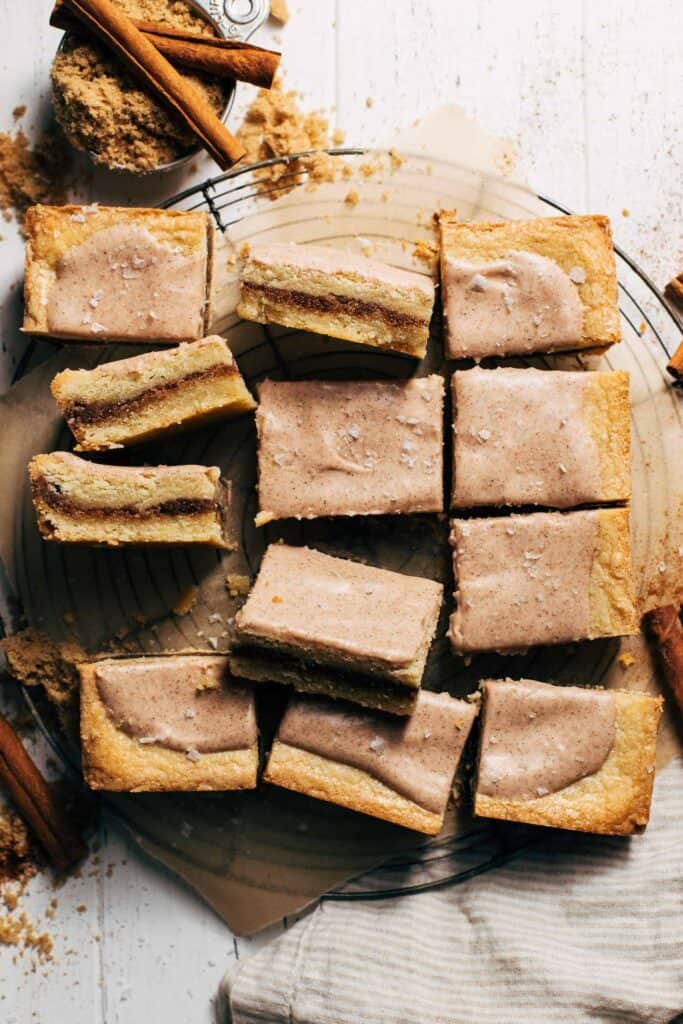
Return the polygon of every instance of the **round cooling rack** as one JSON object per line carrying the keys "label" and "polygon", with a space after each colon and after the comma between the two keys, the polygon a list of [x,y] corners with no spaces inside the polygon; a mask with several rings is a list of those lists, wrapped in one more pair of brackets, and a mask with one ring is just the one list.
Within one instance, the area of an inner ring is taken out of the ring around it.
{"label": "round cooling rack", "polygon": [[[437,312],[426,360],[418,366],[409,358],[284,329],[240,321],[234,314],[243,245],[255,239],[340,246],[428,274],[430,267],[412,256],[417,242],[436,243],[432,212],[454,208],[463,220],[517,219],[570,212],[560,204],[509,181],[443,160],[346,148],[274,159],[223,174],[164,202],[164,208],[210,212],[218,230],[212,332],[225,335],[250,387],[264,378],[388,378],[443,371]],[[73,550],[39,540],[24,478],[17,479],[16,577],[11,596],[27,620],[58,638],[75,629],[89,649],[101,649],[114,638],[125,638],[127,650],[152,653],[190,648],[228,649],[232,618],[242,599],[225,592],[225,575],[253,576],[265,545],[280,537],[443,582],[447,593],[452,591],[446,524],[426,517],[380,517],[346,523],[319,521],[254,526],[255,434],[251,417],[125,453],[125,462],[217,464],[233,483],[233,532],[241,548],[234,552]],[[460,882],[494,868],[534,843],[559,842],[553,831],[486,822],[450,811],[444,833],[432,840],[270,787],[252,794],[170,794],[103,797],[144,846],[206,894],[196,873],[267,889],[285,862],[292,909],[327,891],[326,899],[379,899]],[[679,340],[679,326],[658,290],[635,262],[616,248],[623,341],[599,359],[601,367],[631,372],[633,460],[633,548],[641,600],[663,564],[674,565],[672,525],[677,509],[675,446],[666,439],[683,435],[681,404],[667,383],[665,363]],[[501,675],[627,687],[630,681],[615,669],[618,638],[529,651],[525,656],[481,655],[468,664],[451,653],[444,634],[450,608],[447,601],[425,674],[425,685],[460,695],[473,691],[482,677]],[[33,694],[25,694],[45,734],[63,759],[77,767],[78,753]],[[509,363],[559,369],[588,369],[597,365],[598,356],[560,354]],[[72,447],[68,429],[56,417],[35,439],[35,451]],[[197,587],[198,601],[185,616],[168,614],[187,590]],[[31,340],[16,373],[20,377],[41,360],[41,349]],[[104,360],[104,350],[82,352],[84,367]],[[107,348],[106,360],[130,354],[129,347]],[[312,182],[322,168],[329,181]],[[269,698],[281,706],[281,692]]]}

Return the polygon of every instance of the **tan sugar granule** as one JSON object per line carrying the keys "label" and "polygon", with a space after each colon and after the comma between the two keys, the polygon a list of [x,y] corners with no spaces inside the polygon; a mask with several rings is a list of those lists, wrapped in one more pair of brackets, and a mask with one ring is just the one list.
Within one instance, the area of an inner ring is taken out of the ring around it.
{"label": "tan sugar granule", "polygon": [[358,204],[359,200],[359,194],[357,190],[351,189],[346,195],[344,201],[347,204],[354,207]]}
{"label": "tan sugar granule", "polygon": [[13,214],[21,225],[27,208],[36,203],[59,205],[66,201],[67,181],[71,163],[68,147],[60,134],[53,129],[43,133],[34,145],[30,145],[24,133],[20,130],[13,134],[0,132],[0,207],[6,220],[10,220]]}
{"label": "tan sugar granule", "polygon": [[415,244],[412,253],[413,258],[422,262],[431,268],[434,268],[438,259],[438,250],[425,239],[418,239]]}
{"label": "tan sugar granule", "polygon": [[271,18],[283,25],[289,20],[290,14],[286,0],[270,0],[270,9],[269,13]]}
{"label": "tan sugar granule", "polygon": [[195,606],[200,589],[196,586],[191,586],[182,592],[172,610],[174,614],[182,616],[186,614]]}
{"label": "tan sugar granule", "polygon": [[7,883],[18,883],[22,888],[37,871],[40,861],[38,851],[32,841],[26,825],[20,816],[8,808],[1,808],[0,813],[0,884],[3,900],[8,909],[14,909],[18,902],[19,894],[14,888],[6,888]]}
{"label": "tan sugar granule", "polygon": [[[182,156],[197,146],[196,137],[176,120],[163,105],[138,86],[137,82],[103,45],[74,33],[67,33],[63,47],[54,60],[51,73],[53,100],[57,118],[71,143],[77,148],[91,153],[95,161],[108,167],[144,172]],[[187,4],[174,0],[116,0],[117,6],[130,16],[208,35],[215,35],[210,25],[191,11]],[[227,101],[231,86],[206,76],[182,71],[183,78],[200,91],[214,110],[221,113]]]}
{"label": "tan sugar granule", "polygon": [[226,576],[226,586],[231,597],[245,596],[249,593],[250,585],[250,581],[249,577],[244,575],[231,573]]}

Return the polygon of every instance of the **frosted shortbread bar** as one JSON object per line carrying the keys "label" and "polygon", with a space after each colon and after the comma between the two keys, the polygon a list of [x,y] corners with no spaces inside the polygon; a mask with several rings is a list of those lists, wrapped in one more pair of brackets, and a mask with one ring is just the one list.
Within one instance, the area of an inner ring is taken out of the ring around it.
{"label": "frosted shortbread bar", "polygon": [[297,690],[319,693],[400,714],[409,714],[414,706],[437,622],[443,587],[434,581],[376,568],[346,559],[333,557],[311,549],[272,544],[266,551],[257,578],[247,600],[236,616],[238,646],[232,651],[231,668],[237,676],[292,685]]}
{"label": "frosted shortbread bar", "polygon": [[92,206],[34,206],[27,212],[24,298],[25,304],[23,331],[72,341],[98,343],[111,341],[169,343],[197,340],[206,334],[209,321],[210,291],[213,242],[213,226],[207,213]]}
{"label": "frosted shortbread bar", "polygon": [[286,243],[251,245],[241,278],[241,298],[236,313],[245,319],[265,323],[272,323],[400,352],[420,358],[425,354],[434,299],[434,285],[430,279],[418,273],[396,268],[362,256],[330,248]]}
{"label": "frosted shortbread bar", "polygon": [[97,451],[138,444],[165,435],[242,415],[254,409],[256,405],[246,386],[225,340],[215,335],[202,340],[101,365],[91,370],[64,370],[53,379],[51,390],[77,442],[76,450]]}
{"label": "frosted shortbread bar", "polygon": [[109,546],[132,545],[205,545],[220,548],[231,546],[225,534],[225,514],[229,499],[229,489],[218,468],[197,465],[125,467],[96,464],[64,452],[34,456],[29,466],[32,495],[41,534],[45,539],[59,542]]}

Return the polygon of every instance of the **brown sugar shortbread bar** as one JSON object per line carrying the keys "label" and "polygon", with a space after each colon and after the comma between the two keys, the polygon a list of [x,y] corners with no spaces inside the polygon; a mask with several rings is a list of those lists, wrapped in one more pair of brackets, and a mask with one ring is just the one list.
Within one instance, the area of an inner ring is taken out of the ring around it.
{"label": "brown sugar shortbread bar", "polygon": [[483,681],[483,717],[474,810],[480,816],[588,832],[622,835],[643,831],[648,821],[654,775],[657,732],[662,710],[662,699],[642,693],[553,685],[525,679],[517,681],[508,679]]}
{"label": "brown sugar shortbread bar", "polygon": [[348,704],[323,698],[295,696],[291,699],[277,733],[264,774],[264,781],[432,835],[441,830],[454,776],[477,713],[477,706],[442,693],[420,691],[412,716],[404,718],[363,710]]}
{"label": "brown sugar shortbread bar", "polygon": [[492,370],[476,368],[454,373],[452,380],[454,418],[452,507],[465,509],[479,506],[532,505],[566,508],[584,504],[628,501],[631,494],[629,376],[626,372],[569,372],[503,368]]}
{"label": "brown sugar shortbread bar", "polygon": [[211,336],[198,341],[101,365],[91,370],[64,370],[53,379],[51,390],[77,442],[76,450],[99,451],[137,444],[168,434],[239,416],[254,409],[256,405],[244,382],[226,341],[218,336]]}
{"label": "brown sugar shortbread bar", "polygon": [[634,633],[638,630],[632,584],[629,510],[617,508],[453,520],[451,542],[454,548],[454,572],[456,584],[456,609],[451,618],[449,635],[454,649],[460,653],[493,650],[503,651]]}
{"label": "brown sugar shortbread bar", "polygon": [[255,788],[258,777],[258,736],[253,688],[230,676],[227,657],[207,654],[181,654],[165,656],[102,660],[81,664],[81,732],[85,778],[90,788],[121,791],[224,790]]}
{"label": "brown sugar shortbread bar", "polygon": [[413,709],[438,618],[443,588],[439,583],[334,557],[308,548],[274,544],[268,547],[249,597],[235,618],[238,645],[232,652],[231,667],[234,674],[259,681],[273,681],[291,685],[298,690],[319,693],[404,715]]}
{"label": "brown sugar shortbread bar", "polygon": [[442,297],[446,331],[445,352],[449,359],[475,358],[604,347],[620,341],[616,269],[609,219],[602,216],[562,216],[525,221],[487,222],[459,222],[453,212],[440,213]]}
{"label": "brown sugar shortbread bar", "polygon": [[245,319],[265,323],[272,323],[400,352],[419,358],[425,354],[434,299],[434,285],[430,278],[415,272],[396,268],[346,251],[291,243],[252,245],[242,273],[240,302],[236,313]]}
{"label": "brown sugar shortbread bar", "polygon": [[29,466],[32,494],[40,531],[44,539],[68,543],[111,546],[130,545],[205,545],[220,548],[231,546],[225,532],[225,514],[229,501],[229,486],[221,477],[219,468],[195,465],[124,467],[95,464],[64,451],[34,456]]}
{"label": "brown sugar shortbread bar", "polygon": [[207,333],[209,317],[213,230],[208,214],[165,210],[88,206],[38,206],[30,208],[26,217],[25,304],[23,331],[70,341],[100,343],[109,341],[171,343],[197,340]]}
{"label": "brown sugar shortbread bar", "polygon": [[305,518],[396,513],[439,512],[443,509],[442,456],[443,379],[435,375],[424,378],[393,382],[326,382],[322,381],[282,382],[264,381],[259,388],[258,428],[259,510],[256,521],[258,526],[271,520],[290,517]]}

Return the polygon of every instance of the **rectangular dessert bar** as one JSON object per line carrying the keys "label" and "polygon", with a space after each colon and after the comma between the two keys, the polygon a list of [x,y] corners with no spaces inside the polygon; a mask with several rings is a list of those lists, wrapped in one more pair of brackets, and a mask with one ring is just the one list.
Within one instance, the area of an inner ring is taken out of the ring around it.
{"label": "rectangular dessert bar", "polygon": [[454,573],[456,584],[456,609],[451,618],[449,638],[458,653],[492,650],[505,651],[637,632],[637,622],[632,585],[629,510],[617,508],[453,520],[451,542],[454,548]]}
{"label": "rectangular dessert bar", "polygon": [[434,299],[434,285],[430,279],[419,273],[396,268],[349,252],[292,243],[252,245],[241,276],[241,299],[236,313],[245,319],[263,323],[272,323],[372,346],[384,348],[422,358],[425,354]]}
{"label": "rectangular dessert bar", "polygon": [[237,646],[232,652],[231,667],[234,674],[259,681],[273,681],[291,685],[298,690],[319,693],[399,714],[409,714],[414,706],[437,621],[444,588],[436,582],[333,557],[308,548],[274,544],[268,547],[249,597],[236,616]]}
{"label": "rectangular dessert bar", "polygon": [[291,699],[275,739],[264,774],[267,782],[431,835],[437,834],[441,829],[455,773],[477,713],[477,706],[442,693],[420,691],[412,716],[404,718],[359,709],[351,705],[322,698],[296,696]]}
{"label": "rectangular dessert bar", "polygon": [[441,277],[446,338],[445,351],[447,359],[478,358],[526,353],[602,348],[620,340],[616,269],[609,219],[602,216],[566,216],[502,222],[459,222],[453,212],[443,211],[440,216],[441,250]]}
{"label": "rectangular dessert bar", "polygon": [[101,365],[91,370],[64,370],[52,380],[51,390],[77,442],[76,450],[99,451],[137,444],[168,434],[241,415],[254,409],[256,405],[244,382],[226,341],[218,336],[211,336],[198,341]]}
{"label": "rectangular dessert bar", "polygon": [[219,468],[195,465],[124,467],[95,464],[64,451],[34,456],[29,466],[32,495],[41,534],[46,540],[104,546],[137,545],[205,545],[220,548],[230,547],[224,527],[226,509],[229,502],[229,486],[221,478]]}
{"label": "rectangular dessert bar", "polygon": [[23,331],[70,341],[101,343],[110,341],[170,343],[197,340],[207,333],[209,317],[213,230],[209,214],[149,209],[92,206],[33,206],[27,212]]}
{"label": "rectangular dessert bar", "polygon": [[480,816],[594,833],[625,835],[643,831],[648,821],[654,776],[657,732],[662,709],[662,699],[642,693],[551,685],[527,679],[518,680],[486,680],[483,684],[483,717],[474,805],[475,814]]}
{"label": "rectangular dessert bar", "polygon": [[454,419],[452,508],[537,505],[564,509],[584,504],[628,501],[631,492],[629,374],[625,372],[567,372],[504,368],[490,370],[475,368],[454,373],[452,380]]}
{"label": "rectangular dessert bar", "polygon": [[442,511],[443,379],[438,375],[394,382],[359,381],[351,382],[284,382],[264,381],[259,388],[259,406],[256,417],[258,433],[259,508],[257,526],[275,519]]}
{"label": "rectangular dessert bar", "polygon": [[85,780],[92,789],[120,791],[227,790],[255,788],[257,780],[258,760],[258,737],[254,693],[249,684],[231,678],[227,657],[201,653],[102,660],[81,664],[81,734]]}

